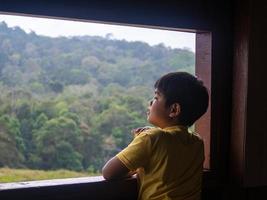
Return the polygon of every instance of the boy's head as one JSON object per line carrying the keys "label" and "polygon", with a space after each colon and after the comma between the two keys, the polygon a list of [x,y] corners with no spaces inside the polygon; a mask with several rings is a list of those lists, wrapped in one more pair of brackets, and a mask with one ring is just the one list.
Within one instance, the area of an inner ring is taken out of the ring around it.
{"label": "boy's head", "polygon": [[[180,125],[190,126],[205,113],[208,107],[208,103],[209,99],[208,92],[206,88],[201,81],[194,76],[188,73],[184,72],[172,72],[174,73],[169,73],[163,76],[157,80],[154,86],[156,91],[164,97],[164,101],[165,107],[170,114],[172,108],[178,115],[174,115]],[[169,114],[170,120],[172,115]],[[149,105],[152,106],[153,102]]]}

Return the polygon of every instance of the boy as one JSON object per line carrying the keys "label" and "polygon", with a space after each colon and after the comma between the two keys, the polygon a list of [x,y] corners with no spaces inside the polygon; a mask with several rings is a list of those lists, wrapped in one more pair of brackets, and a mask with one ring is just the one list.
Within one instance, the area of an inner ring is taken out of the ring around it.
{"label": "boy", "polygon": [[103,168],[102,172],[105,179],[117,179],[126,177],[136,172],[138,176],[139,186],[138,200],[144,200],[155,199],[159,200],[163,199],[174,200],[196,200],[201,198],[201,189],[202,175],[204,156],[204,147],[203,142],[197,134],[188,132],[188,127],[190,126],[206,112],[208,105],[208,93],[202,82],[195,77],[185,72],[175,72],[164,75],[155,84],[155,94],[153,100],[150,102],[147,113],[147,120],[157,128],[141,128],[135,130],[135,138],[128,146],[114,157],[109,160]]}

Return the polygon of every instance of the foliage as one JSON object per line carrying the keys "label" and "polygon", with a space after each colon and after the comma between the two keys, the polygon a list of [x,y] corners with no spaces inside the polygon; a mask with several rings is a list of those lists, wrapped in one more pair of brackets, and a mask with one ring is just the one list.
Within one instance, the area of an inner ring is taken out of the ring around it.
{"label": "foliage", "polygon": [[133,128],[148,125],[146,121],[146,109],[148,100],[153,96],[153,85],[156,79],[166,72],[184,70],[194,73],[194,53],[186,49],[175,49],[167,48],[162,44],[151,46],[143,42],[127,42],[123,40],[114,40],[109,37],[88,36],[51,38],[37,35],[33,32],[28,34],[18,27],[9,29],[3,21],[0,25],[0,144],[0,167],[24,168],[49,170],[64,169],[79,171],[99,172],[105,161],[125,147],[132,139],[130,132]]}

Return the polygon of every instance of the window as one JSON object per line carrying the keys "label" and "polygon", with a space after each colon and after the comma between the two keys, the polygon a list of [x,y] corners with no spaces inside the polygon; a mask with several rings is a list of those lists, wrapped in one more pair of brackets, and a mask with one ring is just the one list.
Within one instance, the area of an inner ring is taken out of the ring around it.
{"label": "window", "polygon": [[[60,22],[54,27],[50,26],[50,30],[57,30],[50,33],[46,33],[47,30],[38,29],[26,32],[22,28],[16,27],[11,28],[5,23],[0,23],[1,46],[2,50],[0,59],[3,64],[1,71],[1,92],[0,99],[3,103],[0,107],[1,138],[10,140],[3,140],[2,145],[6,146],[0,165],[12,168],[19,168],[24,167],[31,169],[51,170],[49,175],[46,171],[45,179],[94,175],[99,175],[99,171],[105,161],[128,144],[131,139],[130,130],[136,127],[147,125],[145,114],[147,103],[153,93],[153,84],[161,75],[171,71],[180,70],[187,71],[200,77],[210,90],[211,66],[211,38],[209,33],[183,33],[176,31],[163,30],[95,24],[91,24],[91,29],[102,29],[101,36],[82,36],[80,31],[78,36],[62,35],[65,22],[69,28],[66,33],[87,27],[87,23],[35,18],[30,20],[44,20],[36,26],[44,28],[47,21]],[[210,134],[210,110],[197,122],[195,128],[204,138],[206,155],[205,168],[209,170]],[[133,30],[128,32],[126,40],[142,40],[138,36],[150,35],[143,41],[128,41],[115,37],[128,30]],[[26,170],[3,169],[5,174],[19,173],[26,174]],[[192,45],[186,48],[173,45],[182,43],[186,39],[190,39]],[[184,40],[171,41],[172,37],[177,38],[183,34]],[[27,17],[18,17],[28,26]],[[40,34],[56,34],[51,37],[40,35]],[[104,29],[110,31],[117,29],[115,33],[108,32]],[[197,41],[195,55],[195,36]],[[4,141],[11,141],[10,145]],[[10,182],[20,180],[11,179]],[[66,171],[57,171],[64,168]],[[166,35],[156,36],[160,33]],[[32,180],[31,176],[26,180]]]}

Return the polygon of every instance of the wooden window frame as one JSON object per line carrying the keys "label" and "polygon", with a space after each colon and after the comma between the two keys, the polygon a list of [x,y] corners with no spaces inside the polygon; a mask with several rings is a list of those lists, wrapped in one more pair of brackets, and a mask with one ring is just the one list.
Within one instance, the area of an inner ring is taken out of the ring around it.
{"label": "wooden window frame", "polygon": [[[204,84],[207,88],[209,92],[209,97],[211,97],[211,54],[212,36],[211,32],[207,32],[201,31],[203,32],[196,32],[196,46],[195,53],[196,51],[195,62],[196,62],[195,66],[196,76],[202,80]],[[211,103],[211,98],[209,98],[209,106],[207,112],[195,123],[196,132],[199,133],[204,141],[205,151],[205,155],[204,168],[205,170],[209,170],[211,169],[210,162],[210,150],[211,150],[210,146],[211,142],[210,143],[211,138],[210,121],[211,106],[212,102]]]}
{"label": "wooden window frame", "polygon": [[[196,73],[204,82],[209,87],[211,104],[208,113],[201,120],[205,122],[210,122],[205,125],[210,128],[210,155],[206,151],[206,158],[210,160],[205,162],[205,166],[210,169],[204,172],[203,188],[215,187],[224,183],[228,177],[228,155],[229,139],[231,127],[231,81],[224,81],[232,78],[232,31],[230,23],[224,23],[231,20],[228,14],[222,14],[222,11],[228,9],[229,3],[224,3],[216,6],[220,12],[213,11],[213,16],[208,12],[211,7],[203,7],[203,1],[196,2],[191,0],[184,4],[179,6],[173,5],[172,1],[164,2],[145,3],[124,4],[122,3],[118,6],[114,6],[111,1],[105,4],[96,1],[84,3],[84,1],[76,0],[75,3],[67,3],[63,5],[57,2],[53,3],[49,2],[25,1],[13,0],[12,2],[6,1],[1,4],[0,12],[24,15],[43,16],[65,19],[76,19],[81,21],[86,20],[118,24],[129,24],[148,27],[153,27],[177,30],[179,29],[196,33],[196,53]],[[29,197],[26,199],[48,199],[71,199],[81,197],[100,197],[96,199],[126,199],[123,195],[124,191],[127,192],[128,198],[136,199],[137,187],[135,178],[125,180],[108,182],[101,179],[101,177],[88,177],[86,182],[79,179],[73,179],[69,181],[63,180],[59,182],[55,180],[27,183],[11,183],[7,185],[0,184],[0,198],[7,199],[10,197]],[[202,134],[208,133],[207,128],[201,127],[199,121],[195,128]],[[210,75],[208,78],[203,74],[204,66],[208,66],[207,70]],[[140,9],[134,11],[133,7]]]}

